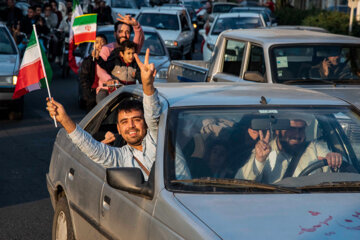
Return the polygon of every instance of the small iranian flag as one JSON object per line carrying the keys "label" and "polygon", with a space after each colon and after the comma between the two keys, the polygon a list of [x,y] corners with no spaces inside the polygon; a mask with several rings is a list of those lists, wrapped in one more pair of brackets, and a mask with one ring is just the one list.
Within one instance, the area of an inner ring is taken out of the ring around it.
{"label": "small iranian flag", "polygon": [[96,36],[96,31],[97,23],[96,25],[97,19],[97,14],[85,14],[79,16],[74,19],[73,27],[75,43],[77,45],[83,42],[95,42]]}
{"label": "small iranian flag", "polygon": [[[15,99],[20,97],[24,95],[29,92],[42,88],[47,88],[46,76],[49,82],[51,82],[52,76],[52,70],[50,65],[47,59],[44,51],[38,43],[36,36],[36,32],[33,31],[30,38],[22,60],[14,93],[12,98]],[[44,72],[43,67],[45,67],[46,77]],[[42,58],[41,58],[40,54],[41,52]]]}

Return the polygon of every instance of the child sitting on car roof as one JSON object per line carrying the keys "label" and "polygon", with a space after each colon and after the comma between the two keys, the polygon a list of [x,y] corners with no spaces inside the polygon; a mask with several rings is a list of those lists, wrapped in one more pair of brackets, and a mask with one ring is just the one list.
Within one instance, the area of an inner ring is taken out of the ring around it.
{"label": "child sitting on car roof", "polygon": [[117,82],[123,85],[127,85],[136,84],[136,79],[141,83],[140,69],[135,60],[134,55],[136,47],[135,43],[129,40],[125,40],[125,41],[121,43],[119,47],[114,49],[111,53],[106,62],[100,56],[97,61],[98,65],[105,70],[111,75],[113,79],[119,81]]}

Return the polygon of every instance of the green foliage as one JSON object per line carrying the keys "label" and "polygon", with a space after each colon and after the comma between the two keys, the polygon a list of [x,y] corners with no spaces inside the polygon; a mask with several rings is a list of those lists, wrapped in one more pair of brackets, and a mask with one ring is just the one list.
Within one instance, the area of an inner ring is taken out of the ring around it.
{"label": "green foliage", "polygon": [[[299,25],[319,27],[323,28],[327,30],[332,33],[339,34],[343,34],[347,35],[349,26],[349,14],[341,12],[333,11],[327,11],[315,9],[304,10],[293,8],[286,7],[284,8],[280,8],[276,11],[276,15],[278,18],[278,25]],[[360,25],[354,18],[352,31],[351,35],[360,37]]]}
{"label": "green foliage", "polygon": [[277,8],[276,12],[275,13],[277,17],[278,21],[278,25],[302,25],[302,21],[307,17],[310,16],[317,15],[320,11],[316,9],[302,10],[294,8],[288,7],[284,7],[282,8]]}
{"label": "green foliage", "polygon": [[327,29],[329,32],[339,34],[348,34],[349,20],[349,15],[345,13],[341,12],[334,11],[330,12],[324,11],[317,14],[319,15],[309,16],[302,21],[302,25],[304,25],[320,27]]}

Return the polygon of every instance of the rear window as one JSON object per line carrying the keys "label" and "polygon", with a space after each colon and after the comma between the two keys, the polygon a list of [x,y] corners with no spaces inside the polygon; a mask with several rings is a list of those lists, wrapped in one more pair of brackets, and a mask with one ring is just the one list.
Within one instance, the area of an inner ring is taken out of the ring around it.
{"label": "rear window", "polygon": [[148,26],[156,28],[162,30],[180,30],[179,25],[178,16],[173,14],[162,14],[148,13],[144,13],[139,16],[138,21],[142,26]]}

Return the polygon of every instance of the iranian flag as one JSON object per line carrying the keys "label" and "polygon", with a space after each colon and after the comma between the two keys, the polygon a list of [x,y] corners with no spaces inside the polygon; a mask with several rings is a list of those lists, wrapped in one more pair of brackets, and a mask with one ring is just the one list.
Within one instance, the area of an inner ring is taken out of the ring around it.
{"label": "iranian flag", "polygon": [[52,78],[52,70],[50,65],[47,59],[44,51],[38,43],[36,35],[36,30],[34,29],[29,40],[28,44],[23,57],[18,76],[18,78],[14,93],[12,98],[15,99],[20,97],[24,95],[29,92],[42,88],[48,88],[47,80],[50,82]]}
{"label": "iranian flag", "polygon": [[97,24],[96,26],[97,18],[97,14],[85,14],[77,17],[75,19],[72,27],[74,32],[74,36],[75,44],[77,45],[83,42],[95,42],[96,36],[96,32]]}
{"label": "iranian flag", "polygon": [[[74,33],[72,28],[73,27],[71,27],[69,33],[69,52],[68,56],[69,66],[77,75],[79,69],[79,65],[77,63],[74,54],[73,56],[73,52],[76,48],[76,46],[74,42]],[[74,26],[73,25],[74,21],[77,16],[83,15],[83,12],[78,0],[73,0],[72,16],[71,21],[71,26]]]}

